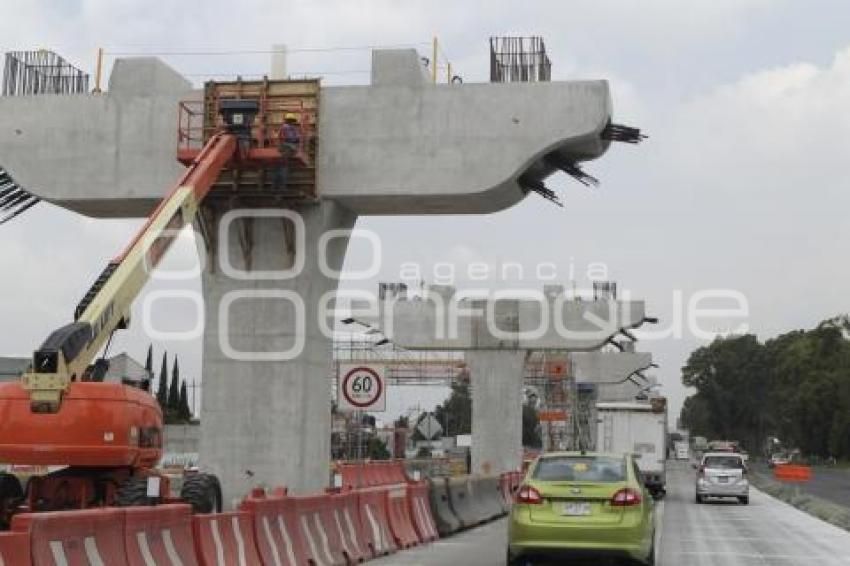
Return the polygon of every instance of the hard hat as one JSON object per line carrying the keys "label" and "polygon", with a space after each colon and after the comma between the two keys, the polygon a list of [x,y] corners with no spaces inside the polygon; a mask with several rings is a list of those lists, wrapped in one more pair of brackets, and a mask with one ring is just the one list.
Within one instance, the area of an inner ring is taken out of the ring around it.
{"label": "hard hat", "polygon": [[290,112],[285,114],[284,119],[286,121],[298,121],[298,116],[295,114]]}

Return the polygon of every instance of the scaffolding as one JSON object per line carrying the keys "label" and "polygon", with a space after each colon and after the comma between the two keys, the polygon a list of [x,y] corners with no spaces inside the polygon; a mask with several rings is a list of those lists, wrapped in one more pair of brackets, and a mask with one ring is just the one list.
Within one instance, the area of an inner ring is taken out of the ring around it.
{"label": "scaffolding", "polygon": [[537,36],[523,37],[504,36],[504,37],[490,37],[490,68],[491,82],[547,82],[551,80],[551,62],[546,52],[545,44],[542,38]]}
{"label": "scaffolding", "polygon": [[59,55],[49,50],[40,50],[36,51],[16,51],[6,53],[5,58],[2,92],[2,96],[15,96],[57,94],[86,94],[89,89],[89,75],[69,63]]}

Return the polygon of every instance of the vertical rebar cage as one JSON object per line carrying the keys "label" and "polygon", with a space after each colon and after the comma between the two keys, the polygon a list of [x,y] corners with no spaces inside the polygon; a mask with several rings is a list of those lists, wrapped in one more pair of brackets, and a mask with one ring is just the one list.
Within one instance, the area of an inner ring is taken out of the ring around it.
{"label": "vertical rebar cage", "polygon": [[491,63],[490,68],[491,82],[542,82],[551,80],[551,62],[547,55],[543,39],[537,36],[527,37],[519,37],[506,36],[502,37],[490,37],[490,43]]}
{"label": "vertical rebar cage", "polygon": [[49,94],[80,94],[87,93],[89,89],[89,75],[73,66],[56,53],[48,50],[18,51],[6,53],[5,58],[2,91],[2,96],[15,96]]}

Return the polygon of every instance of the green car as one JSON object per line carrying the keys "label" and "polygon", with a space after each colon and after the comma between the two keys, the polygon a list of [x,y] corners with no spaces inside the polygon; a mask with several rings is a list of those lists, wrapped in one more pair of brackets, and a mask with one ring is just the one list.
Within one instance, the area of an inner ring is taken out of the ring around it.
{"label": "green car", "polygon": [[654,501],[643,484],[637,464],[631,455],[569,452],[553,452],[541,455],[531,466],[518,491],[510,514],[507,559],[508,564],[528,564],[539,558],[586,558],[607,557],[628,559],[651,566],[655,561],[654,535],[655,531]]}

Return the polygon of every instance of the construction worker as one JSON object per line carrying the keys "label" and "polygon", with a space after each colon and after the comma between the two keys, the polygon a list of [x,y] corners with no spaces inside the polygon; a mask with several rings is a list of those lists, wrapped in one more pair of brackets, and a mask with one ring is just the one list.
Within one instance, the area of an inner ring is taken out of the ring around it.
{"label": "construction worker", "polygon": [[281,127],[278,133],[278,148],[283,159],[281,167],[276,171],[274,182],[274,189],[285,189],[287,180],[290,158],[297,154],[300,145],[301,137],[301,133],[297,115],[293,113],[287,113],[284,118],[284,122]]}

